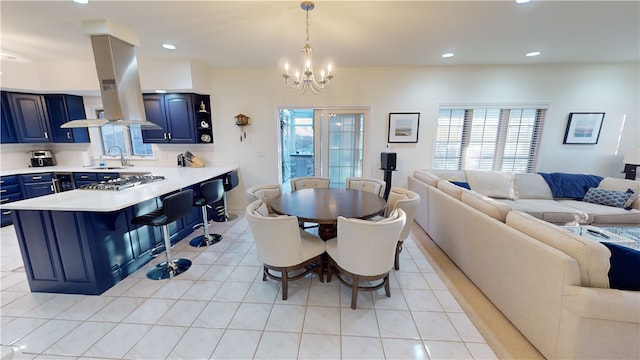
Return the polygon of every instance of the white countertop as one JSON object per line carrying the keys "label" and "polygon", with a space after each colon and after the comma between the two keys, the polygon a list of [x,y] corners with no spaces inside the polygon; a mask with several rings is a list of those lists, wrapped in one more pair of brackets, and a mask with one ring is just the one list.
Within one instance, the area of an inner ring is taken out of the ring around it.
{"label": "white countertop", "polygon": [[[123,174],[135,174],[146,173],[163,176],[167,179],[117,191],[99,190],[89,190],[79,189],[3,204],[1,209],[22,210],[84,211],[95,212],[104,212],[117,211],[153,198],[196,184],[237,169],[237,167],[205,167],[201,168],[181,167],[140,167],[136,166],[123,169],[94,169],[82,167],[71,167],[55,166],[53,167],[17,169],[9,171],[11,175],[44,172],[115,172]],[[7,170],[3,175],[9,175]]]}

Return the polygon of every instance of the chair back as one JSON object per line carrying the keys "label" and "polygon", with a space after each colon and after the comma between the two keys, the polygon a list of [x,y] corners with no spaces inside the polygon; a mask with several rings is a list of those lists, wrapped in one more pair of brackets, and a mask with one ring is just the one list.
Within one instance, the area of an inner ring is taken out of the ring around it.
{"label": "chair back", "polygon": [[270,217],[264,214],[264,210],[266,206],[262,200],[256,200],[247,206],[245,214],[255,241],[257,253],[262,262],[268,265],[279,267],[286,267],[296,265],[304,261],[300,233],[298,226],[298,218],[294,216],[286,216]]}
{"label": "chair back", "polygon": [[282,189],[281,185],[277,184],[270,184],[266,185],[261,185],[252,187],[246,190],[246,194],[247,200],[249,204],[257,200],[262,200],[266,205],[269,211],[272,212],[269,202],[274,198],[282,194]]}
{"label": "chair back", "polygon": [[166,197],[162,200],[162,205],[163,213],[167,218],[165,223],[169,223],[175,221],[188,215],[192,211],[193,195],[193,190],[187,189],[173,194]]}
{"label": "chair back", "polygon": [[215,203],[221,200],[224,194],[224,188],[222,179],[217,179],[205,182],[200,185],[201,196],[205,199],[207,204]]}
{"label": "chair back", "polygon": [[291,191],[294,191],[306,188],[328,188],[330,184],[330,179],[327,177],[318,177],[313,176],[309,177],[299,177],[290,179],[291,187]]}
{"label": "chair back", "polygon": [[336,262],[345,270],[352,273],[365,276],[371,276],[383,274],[392,269],[394,265],[394,256],[398,239],[404,225],[406,218],[405,212],[399,209],[388,218],[383,221],[376,222],[372,221],[342,217],[338,217],[338,225],[337,248],[338,258]]}
{"label": "chair back", "polygon": [[398,241],[404,241],[408,236],[418,207],[420,202],[420,196],[416,193],[410,190],[396,187],[392,187],[390,190],[387,202],[387,210],[386,208],[387,215],[396,209],[402,209],[406,215],[406,221]]}
{"label": "chair back", "polygon": [[230,172],[224,177],[224,183],[223,183],[225,191],[229,191],[238,186],[239,184],[239,179],[238,172],[239,171],[235,170]]}
{"label": "chair back", "polygon": [[376,194],[381,197],[384,195],[385,188],[387,183],[383,180],[373,178],[355,177],[347,177],[346,180],[346,189],[352,189],[361,190]]}

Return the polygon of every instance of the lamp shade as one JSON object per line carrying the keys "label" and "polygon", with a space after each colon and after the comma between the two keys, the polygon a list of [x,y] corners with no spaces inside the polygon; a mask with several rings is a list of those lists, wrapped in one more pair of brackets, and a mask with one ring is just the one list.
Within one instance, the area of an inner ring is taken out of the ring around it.
{"label": "lamp shade", "polygon": [[624,156],[623,163],[627,164],[636,165],[640,165],[640,146],[638,146],[628,149]]}

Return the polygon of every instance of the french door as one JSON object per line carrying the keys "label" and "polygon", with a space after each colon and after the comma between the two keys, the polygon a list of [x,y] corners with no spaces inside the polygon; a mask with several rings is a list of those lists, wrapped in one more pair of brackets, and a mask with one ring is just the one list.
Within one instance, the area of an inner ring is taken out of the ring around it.
{"label": "french door", "polygon": [[280,109],[280,119],[281,139],[280,143],[281,163],[281,177],[284,188],[288,189],[289,180],[294,177],[305,176],[324,176],[330,178],[331,187],[344,187],[346,178],[352,176],[361,176],[369,169],[365,169],[367,162],[365,127],[369,114],[369,109]]}

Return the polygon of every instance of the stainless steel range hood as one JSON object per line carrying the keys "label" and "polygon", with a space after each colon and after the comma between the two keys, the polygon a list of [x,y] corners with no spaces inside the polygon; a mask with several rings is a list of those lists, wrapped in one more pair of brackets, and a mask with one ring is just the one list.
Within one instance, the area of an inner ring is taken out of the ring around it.
{"label": "stainless steel range hood", "polygon": [[91,39],[105,117],[104,119],[94,119],[74,120],[63,124],[60,128],[76,128],[97,127],[105,125],[120,125],[124,126],[139,125],[144,129],[161,129],[161,127],[146,120],[140,83],[135,50],[133,45],[107,34],[91,35]]}

